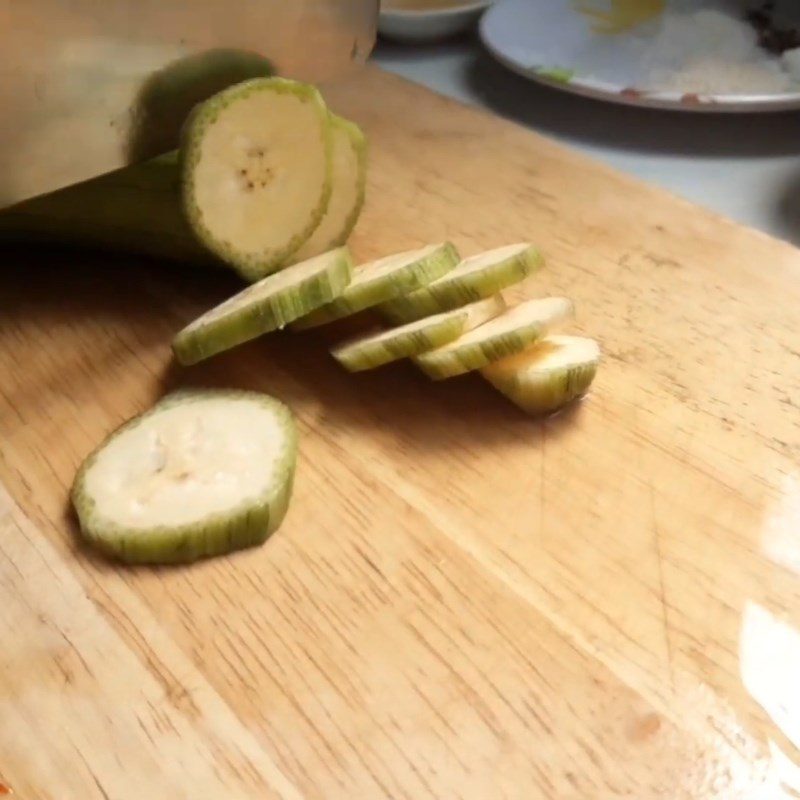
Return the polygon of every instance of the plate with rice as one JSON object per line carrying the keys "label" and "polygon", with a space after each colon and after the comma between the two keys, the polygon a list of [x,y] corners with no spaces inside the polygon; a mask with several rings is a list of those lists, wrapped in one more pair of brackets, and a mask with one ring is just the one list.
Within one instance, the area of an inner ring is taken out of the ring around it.
{"label": "plate with rice", "polygon": [[616,0],[499,0],[483,17],[480,28],[482,41],[494,57],[510,69],[536,81],[574,93],[623,104],[701,112],[775,111],[800,108],[800,4],[795,0]]}

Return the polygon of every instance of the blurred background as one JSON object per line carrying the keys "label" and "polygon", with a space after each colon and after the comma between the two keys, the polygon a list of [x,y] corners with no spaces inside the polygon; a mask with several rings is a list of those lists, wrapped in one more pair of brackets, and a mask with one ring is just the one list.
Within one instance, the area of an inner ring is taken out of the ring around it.
{"label": "blurred background", "polygon": [[464,102],[485,108],[729,217],[799,245],[800,241],[800,3],[724,0],[500,0],[485,2],[456,0],[382,0],[379,26],[380,38],[371,59],[381,67]]}

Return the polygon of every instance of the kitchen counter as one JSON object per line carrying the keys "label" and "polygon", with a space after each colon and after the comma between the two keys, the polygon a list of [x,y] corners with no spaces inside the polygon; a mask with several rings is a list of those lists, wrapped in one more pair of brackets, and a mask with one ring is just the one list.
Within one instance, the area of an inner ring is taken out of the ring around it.
{"label": "kitchen counter", "polygon": [[661,186],[685,198],[776,237],[800,244],[800,112],[736,115],[697,115],[617,106],[574,96],[535,84],[508,71],[491,58],[475,36],[433,45],[402,45],[380,40],[372,59],[377,65],[459,100],[491,111],[575,148],[614,167]]}

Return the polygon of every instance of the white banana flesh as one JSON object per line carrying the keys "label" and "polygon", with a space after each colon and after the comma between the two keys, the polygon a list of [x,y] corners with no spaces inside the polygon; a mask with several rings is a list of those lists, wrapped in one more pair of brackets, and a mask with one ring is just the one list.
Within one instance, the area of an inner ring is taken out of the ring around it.
{"label": "white banana flesh", "polygon": [[124,561],[156,563],[186,561],[260,543],[280,524],[289,503],[296,460],[296,434],[291,412],[277,400],[257,393],[209,390],[177,393],[166,398],[147,413],[124,425],[87,459],[77,475],[72,495],[84,535],[90,543]]}
{"label": "white banana flesh", "polygon": [[319,92],[310,85],[279,78],[259,78],[233,86],[200,105],[189,119],[182,149],[184,205],[189,222],[204,245],[249,280],[256,280],[278,269],[312,234],[326,211],[332,188],[331,131],[330,115]]}

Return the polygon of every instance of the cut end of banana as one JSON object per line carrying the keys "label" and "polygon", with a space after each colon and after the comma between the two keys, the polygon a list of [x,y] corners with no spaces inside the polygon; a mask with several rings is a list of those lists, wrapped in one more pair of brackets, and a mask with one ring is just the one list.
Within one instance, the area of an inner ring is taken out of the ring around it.
{"label": "cut end of banana", "polygon": [[202,315],[176,335],[172,347],[178,361],[185,365],[193,364],[271,331],[276,330],[326,304],[342,293],[352,278],[352,261],[348,249],[343,247],[301,262],[265,278]]}
{"label": "cut end of banana", "polygon": [[258,393],[208,390],[176,393],[165,398],[150,411],[124,425],[85,461],[76,478],[71,494],[85,539],[93,546],[124,561],[135,563],[167,563],[186,562],[262,543],[282,522],[291,496],[296,457],[296,432],[290,409],[273,398]]}
{"label": "cut end of banana", "polygon": [[451,243],[445,242],[388,256],[355,268],[351,283],[339,298],[291,326],[296,330],[309,329],[348,316],[424,286],[454,268],[459,259],[457,250]]}
{"label": "cut end of banana", "polygon": [[360,337],[342,344],[332,350],[332,355],[347,369],[352,372],[372,369],[397,360],[410,357],[444,345],[500,314],[507,308],[502,296],[496,296],[452,311],[446,312],[372,335]]}
{"label": "cut end of banana", "polygon": [[331,128],[328,111],[318,91],[310,85],[280,78],[263,78],[247,81],[227,89],[200,105],[188,122],[183,150],[184,204],[188,219],[202,242],[214,253],[252,281],[274,270],[310,236],[325,212],[331,192]]}
{"label": "cut end of banana", "polygon": [[332,191],[327,209],[320,223],[305,243],[290,257],[289,262],[300,261],[342,245],[347,241],[358,219],[364,203],[367,167],[367,143],[364,134],[356,124],[331,114],[332,146]]}
{"label": "cut end of banana", "polygon": [[544,262],[539,250],[530,243],[524,242],[505,246],[481,253],[466,259],[442,277],[408,295],[399,297],[382,305],[380,310],[393,322],[406,322],[451,309],[491,296],[521,281],[538,271]]}
{"label": "cut end of banana", "polygon": [[562,335],[551,335],[544,338],[531,348],[523,352],[490,364],[481,371],[484,377],[513,402],[528,413],[539,415],[552,412],[586,393],[595,377],[601,355],[598,343],[590,338]]}
{"label": "cut end of banana", "polygon": [[451,377],[481,368],[493,362],[524,350],[547,332],[572,317],[575,308],[568,298],[554,297],[526,301],[511,308],[501,315],[470,331],[452,343],[415,357],[415,361],[431,378],[438,380]]}

